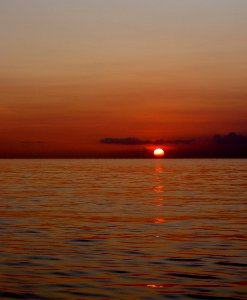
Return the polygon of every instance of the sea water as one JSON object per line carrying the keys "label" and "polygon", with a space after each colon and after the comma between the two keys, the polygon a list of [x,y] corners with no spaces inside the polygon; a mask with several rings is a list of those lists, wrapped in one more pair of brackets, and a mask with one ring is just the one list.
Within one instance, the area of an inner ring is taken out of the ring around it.
{"label": "sea water", "polygon": [[7,299],[178,299],[246,299],[247,274],[246,270],[247,236],[247,160],[188,159],[88,160],[46,160],[0,160],[0,299]]}

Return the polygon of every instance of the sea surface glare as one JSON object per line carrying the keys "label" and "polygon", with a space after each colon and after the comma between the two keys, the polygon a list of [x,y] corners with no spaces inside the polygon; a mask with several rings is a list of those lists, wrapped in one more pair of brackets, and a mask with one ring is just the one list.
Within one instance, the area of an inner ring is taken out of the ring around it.
{"label": "sea surface glare", "polygon": [[247,160],[188,159],[90,160],[0,160],[0,299],[106,299],[128,300],[139,299],[149,300],[162,299],[247,299],[247,234]]}

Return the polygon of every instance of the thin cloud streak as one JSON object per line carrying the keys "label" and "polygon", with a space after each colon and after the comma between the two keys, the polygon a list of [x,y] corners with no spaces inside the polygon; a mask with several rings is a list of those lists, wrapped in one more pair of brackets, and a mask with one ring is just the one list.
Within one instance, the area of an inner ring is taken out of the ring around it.
{"label": "thin cloud streak", "polygon": [[20,141],[21,144],[43,144],[47,142],[44,141]]}

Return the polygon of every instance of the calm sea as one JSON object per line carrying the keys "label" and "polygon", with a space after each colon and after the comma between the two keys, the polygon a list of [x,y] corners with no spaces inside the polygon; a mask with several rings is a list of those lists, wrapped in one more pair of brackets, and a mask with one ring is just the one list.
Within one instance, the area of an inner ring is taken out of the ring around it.
{"label": "calm sea", "polygon": [[247,299],[247,238],[247,160],[196,160],[182,159],[116,160],[0,160],[0,299],[147,299]]}

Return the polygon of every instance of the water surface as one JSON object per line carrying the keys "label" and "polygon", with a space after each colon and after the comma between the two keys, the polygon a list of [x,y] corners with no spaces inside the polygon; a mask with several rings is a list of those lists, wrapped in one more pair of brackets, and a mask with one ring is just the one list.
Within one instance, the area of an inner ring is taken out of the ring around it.
{"label": "water surface", "polygon": [[0,160],[0,298],[7,299],[174,299],[247,299],[246,287],[247,283],[246,238],[247,226],[247,160],[167,160],[163,159],[149,160],[118,160]]}

